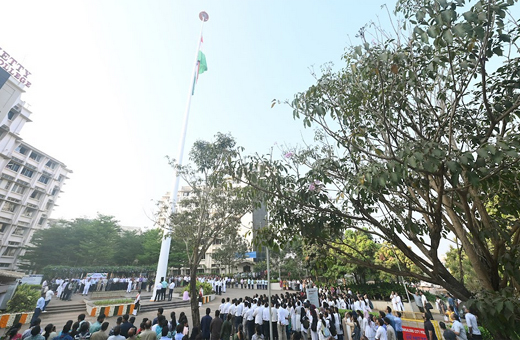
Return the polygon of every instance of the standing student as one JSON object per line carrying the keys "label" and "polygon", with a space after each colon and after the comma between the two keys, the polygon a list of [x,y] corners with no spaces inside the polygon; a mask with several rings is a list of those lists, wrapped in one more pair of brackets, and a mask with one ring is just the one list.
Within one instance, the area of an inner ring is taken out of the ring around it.
{"label": "standing student", "polygon": [[31,325],[37,318],[38,320],[40,313],[41,315],[42,310],[44,310],[45,306],[45,298],[43,292],[40,297],[37,301],[35,309],[31,320]]}

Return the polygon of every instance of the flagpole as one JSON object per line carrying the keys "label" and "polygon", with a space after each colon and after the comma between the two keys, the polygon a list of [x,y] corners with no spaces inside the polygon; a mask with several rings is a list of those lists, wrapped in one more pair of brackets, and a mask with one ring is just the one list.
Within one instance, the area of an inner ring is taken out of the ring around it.
{"label": "flagpole", "polygon": [[[197,46],[195,61],[191,78],[187,102],[185,110],[183,126],[181,133],[180,141],[178,151],[178,156],[176,160],[178,165],[182,165],[184,150],[187,129],[192,96],[192,91],[194,84],[194,80],[197,75],[198,67],[198,56],[200,49],[202,38],[203,26],[205,22],[209,20],[209,15],[203,11],[198,14],[201,21],[201,26]],[[169,254],[171,242],[171,238],[170,234],[172,230],[171,225],[169,225],[165,237],[162,238],[160,253],[157,267],[156,276],[154,284],[156,285],[162,278],[166,279]],[[171,204],[170,209],[170,213],[175,213],[177,197],[180,183],[180,178],[176,170],[174,170],[174,185],[172,194],[170,200]],[[154,285],[152,293],[151,301],[155,300],[156,290]]]}

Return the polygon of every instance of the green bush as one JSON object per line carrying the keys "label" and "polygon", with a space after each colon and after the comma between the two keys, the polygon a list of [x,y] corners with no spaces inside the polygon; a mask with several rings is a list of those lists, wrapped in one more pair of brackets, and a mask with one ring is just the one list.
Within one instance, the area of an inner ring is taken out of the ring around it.
{"label": "green bush", "polygon": [[[339,309],[338,311],[340,315],[340,316],[343,320],[345,314],[348,312],[352,312],[352,310],[348,309]],[[377,312],[369,312],[369,314],[373,315],[375,317],[379,317],[380,314]]]}
{"label": "green bush", "polygon": [[[214,293],[213,288],[211,284],[207,282],[201,282],[197,280],[196,284],[197,290],[198,291],[200,291],[201,286],[203,289],[203,294],[205,295],[209,295],[213,293]],[[188,291],[189,293],[189,285],[188,285],[184,287],[183,291]]]}
{"label": "green bush", "polygon": [[29,285],[23,284],[18,286],[14,295],[8,302],[6,311],[9,313],[28,312],[34,310],[36,305],[37,301],[41,295],[40,288],[42,288],[38,285]]}
{"label": "green bush", "polygon": [[126,298],[128,299],[122,299],[104,300],[96,301],[95,300],[94,305],[100,306],[101,305],[107,305],[124,304],[133,303],[134,301],[134,299],[130,299]]}

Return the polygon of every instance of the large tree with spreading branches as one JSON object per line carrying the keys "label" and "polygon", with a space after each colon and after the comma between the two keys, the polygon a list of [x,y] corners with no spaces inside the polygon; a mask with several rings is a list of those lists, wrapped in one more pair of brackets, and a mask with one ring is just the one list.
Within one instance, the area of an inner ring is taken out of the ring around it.
{"label": "large tree with spreading branches", "polygon": [[[302,235],[307,241],[324,243],[339,253],[349,247],[351,263],[440,285],[459,298],[481,309],[480,319],[501,338],[515,338],[514,324],[519,322],[520,254],[520,199],[519,163],[520,157],[520,62],[517,41],[520,34],[519,21],[510,14],[515,0],[400,0],[396,8],[394,32],[389,33],[376,25],[369,25],[358,32],[359,45],[348,47],[343,57],[344,67],[338,72],[326,66],[316,78],[316,83],[289,102],[295,118],[316,129],[315,144],[288,150],[281,160],[270,161],[268,156],[245,157],[229,164],[235,177],[250,184],[250,196],[260,202],[267,202],[272,222],[263,235],[267,243],[288,241],[295,235]],[[369,233],[375,238],[392,245],[419,269],[414,271],[371,261],[356,245],[343,242],[346,228]],[[472,291],[442,263],[439,248],[445,238],[458,239],[479,280],[480,292]]]}

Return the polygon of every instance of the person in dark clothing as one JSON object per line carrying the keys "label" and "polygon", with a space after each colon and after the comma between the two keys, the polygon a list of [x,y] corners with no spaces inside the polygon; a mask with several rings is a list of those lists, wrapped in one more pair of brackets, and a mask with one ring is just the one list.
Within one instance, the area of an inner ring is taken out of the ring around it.
{"label": "person in dark clothing", "polygon": [[438,340],[437,336],[436,335],[434,327],[428,314],[424,313],[423,314],[424,324],[424,328],[426,336],[428,340]]}
{"label": "person in dark clothing", "polygon": [[121,325],[120,326],[120,335],[125,336],[125,338],[128,337],[128,330],[133,326],[129,321],[129,316],[130,315],[127,314],[123,315],[123,321]]}
{"label": "person in dark clothing", "polygon": [[206,308],[206,314],[201,320],[202,339],[205,340],[209,340],[210,338],[210,326],[212,319],[211,315],[210,317],[211,310],[210,308]]}
{"label": "person in dark clothing", "polygon": [[231,329],[233,328],[232,321],[232,315],[230,314],[227,315],[227,320],[223,322],[221,329],[221,333],[220,338],[223,340],[229,340],[233,330]]}
{"label": "person in dark clothing", "polygon": [[215,316],[212,320],[210,324],[210,334],[211,332],[210,340],[220,340],[221,338],[220,334],[221,332],[223,321],[219,316],[221,311],[217,310],[215,312]]}

